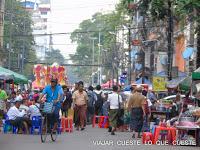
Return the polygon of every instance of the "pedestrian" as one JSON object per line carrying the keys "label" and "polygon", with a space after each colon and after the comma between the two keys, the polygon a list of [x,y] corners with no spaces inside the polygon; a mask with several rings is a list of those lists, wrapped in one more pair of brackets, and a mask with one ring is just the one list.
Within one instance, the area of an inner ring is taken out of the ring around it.
{"label": "pedestrian", "polygon": [[72,96],[71,92],[70,92],[68,87],[64,85],[62,88],[63,88],[64,94],[63,101],[61,109],[62,111],[62,115],[66,117],[69,115],[66,113],[68,113],[68,109],[71,108],[72,100]]}
{"label": "pedestrian", "polygon": [[95,92],[97,97],[97,100],[95,104],[95,115],[96,115],[99,116],[97,115],[101,116],[102,114],[102,108],[104,101],[105,97],[103,91],[102,92],[101,87],[102,86],[98,85],[97,84]]}
{"label": "pedestrian", "polygon": [[84,91],[83,86],[83,82],[79,82],[79,85],[78,90],[74,92],[72,96],[73,102],[72,108],[73,106],[74,108],[74,110],[77,115],[77,122],[76,120],[77,128],[78,131],[80,127],[81,129],[81,131],[85,129],[84,126],[85,126],[86,116],[87,105],[88,97],[86,92]]}
{"label": "pedestrian", "polygon": [[[75,127],[77,127],[77,125],[79,121],[78,120],[78,116],[77,118],[78,115],[75,111],[74,114],[74,118],[73,116],[74,120]],[[73,93],[77,91],[79,88],[79,82],[75,82],[73,91],[72,92],[72,96],[73,94]]]}
{"label": "pedestrian", "polygon": [[108,100],[107,100],[110,104],[109,117],[109,121],[111,128],[110,126],[111,134],[111,135],[115,135],[115,130],[116,132],[118,118],[120,115],[119,116],[120,110],[120,103],[122,103],[122,98],[118,93],[118,86],[113,86],[113,93],[108,95]]}
{"label": "pedestrian", "polygon": [[145,90],[143,90],[142,93],[143,97],[144,95],[146,99],[145,100],[144,106],[145,110],[145,115],[143,116],[144,120],[143,125],[143,131],[145,132],[149,132],[150,130],[150,122],[151,112],[151,108],[152,104],[150,100],[146,97],[148,92]]}
{"label": "pedestrian", "polygon": [[119,129],[119,130],[123,132],[124,130],[124,106],[126,99],[126,97],[124,93],[123,94],[123,90],[121,86],[119,86],[118,89],[118,93],[122,98],[122,103],[120,104],[120,108],[118,116],[117,126]]}
{"label": "pedestrian", "polygon": [[131,128],[133,131],[133,136],[131,137],[135,138],[139,138],[141,137],[140,134],[142,130],[143,124],[143,117],[145,114],[145,107],[144,109],[145,99],[146,99],[142,94],[142,88],[141,86],[137,86],[136,88],[136,92],[129,97],[128,106],[128,110],[131,111]]}
{"label": "pedestrian", "polygon": [[87,114],[87,122],[90,123],[91,123],[95,113],[95,102],[97,101],[97,97],[94,91],[93,92],[94,88],[91,86],[90,87],[89,85],[87,94],[88,96]]}

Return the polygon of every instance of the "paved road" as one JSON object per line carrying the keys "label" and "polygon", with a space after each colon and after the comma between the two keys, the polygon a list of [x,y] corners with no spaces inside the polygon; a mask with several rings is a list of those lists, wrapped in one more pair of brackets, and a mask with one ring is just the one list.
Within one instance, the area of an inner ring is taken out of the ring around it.
{"label": "paved road", "polygon": [[[118,132],[115,136],[111,136],[107,131],[106,129],[93,128],[89,126],[88,126],[85,131],[75,131],[72,133],[65,133],[59,136],[58,141],[54,143],[49,140],[48,138],[48,142],[44,143],[40,143],[40,136],[36,135],[21,135],[5,134],[1,134],[0,132],[0,150],[134,150],[138,149],[145,150],[156,150],[154,149],[161,150],[199,150],[200,148],[187,146],[172,146],[148,145],[144,145],[139,141],[134,141],[129,137],[131,137],[131,133],[125,132]],[[101,145],[100,143],[99,141],[101,141]],[[126,144],[124,143],[127,142]]]}

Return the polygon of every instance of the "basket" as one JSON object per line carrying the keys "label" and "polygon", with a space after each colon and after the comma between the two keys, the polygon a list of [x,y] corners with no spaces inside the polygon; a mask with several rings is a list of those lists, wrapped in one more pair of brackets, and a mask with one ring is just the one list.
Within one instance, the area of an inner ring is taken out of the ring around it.
{"label": "basket", "polygon": [[49,102],[45,102],[43,106],[42,112],[48,114],[49,114],[53,113],[55,108],[53,104],[54,103]]}

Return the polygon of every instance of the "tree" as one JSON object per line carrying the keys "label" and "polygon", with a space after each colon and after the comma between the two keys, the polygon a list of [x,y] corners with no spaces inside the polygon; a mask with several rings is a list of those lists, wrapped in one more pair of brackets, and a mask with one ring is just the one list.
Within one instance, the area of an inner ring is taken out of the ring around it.
{"label": "tree", "polygon": [[[96,66],[98,63],[98,59],[99,53],[98,42],[99,34],[100,32],[101,38],[100,45],[101,43],[101,47],[102,51],[104,49],[107,50],[106,55],[107,59],[104,59],[104,65],[110,66],[110,67],[104,68],[104,73],[107,73],[108,78],[111,75],[108,75],[111,71],[111,64],[113,60],[112,54],[113,48],[113,44],[116,44],[115,38],[117,38],[108,32],[114,32],[119,29],[116,28],[118,27],[122,28],[121,27],[124,22],[125,25],[124,17],[121,12],[122,7],[118,7],[120,11],[114,11],[111,13],[107,14],[97,13],[93,15],[91,19],[88,19],[81,22],[79,26],[79,29],[77,29],[71,34],[71,38],[72,42],[76,42],[78,44],[77,49],[75,54],[70,56],[70,57],[73,61],[73,63],[78,64],[92,64],[93,53],[92,50],[93,46],[92,45],[92,38],[96,36],[96,40],[94,42],[94,52],[95,62]],[[78,67],[73,70],[77,73],[79,77],[83,79],[84,81],[89,82],[92,71],[92,67]],[[105,56],[103,53],[103,51],[101,56]],[[97,71],[97,66],[94,70]]]}
{"label": "tree", "polygon": [[64,56],[59,52],[61,51],[57,49],[53,49],[52,47],[51,51],[47,51],[46,54],[45,58],[43,62],[45,63],[52,64],[55,62],[59,63],[57,64],[61,64],[65,63],[65,59]]}
{"label": "tree", "polygon": [[[5,45],[10,44],[11,52],[11,70],[13,70],[19,72],[21,71],[22,63],[23,63],[22,59],[23,47],[25,50],[24,56],[25,62],[32,61],[36,60],[36,53],[34,49],[33,50],[34,43],[34,39],[32,35],[32,23],[31,14],[22,7],[19,1],[15,0],[6,0],[5,3],[4,32],[4,48],[7,49]],[[24,70],[24,74],[28,76],[32,74],[32,72],[33,64],[29,64],[25,63]],[[9,52],[5,53],[5,57],[8,57],[8,53]]]}

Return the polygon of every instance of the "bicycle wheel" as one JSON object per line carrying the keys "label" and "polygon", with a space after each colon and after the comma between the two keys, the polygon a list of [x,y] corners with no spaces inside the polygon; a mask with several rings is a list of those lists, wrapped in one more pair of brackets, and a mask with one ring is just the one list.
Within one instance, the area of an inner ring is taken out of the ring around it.
{"label": "bicycle wheel", "polygon": [[47,125],[47,116],[43,116],[45,117],[42,117],[42,121],[41,130],[41,141],[43,144],[46,140],[48,132],[46,131],[48,130]]}
{"label": "bicycle wheel", "polygon": [[58,132],[57,131],[53,132],[52,130],[51,134],[51,138],[53,142],[55,142],[57,138],[58,134]]}

